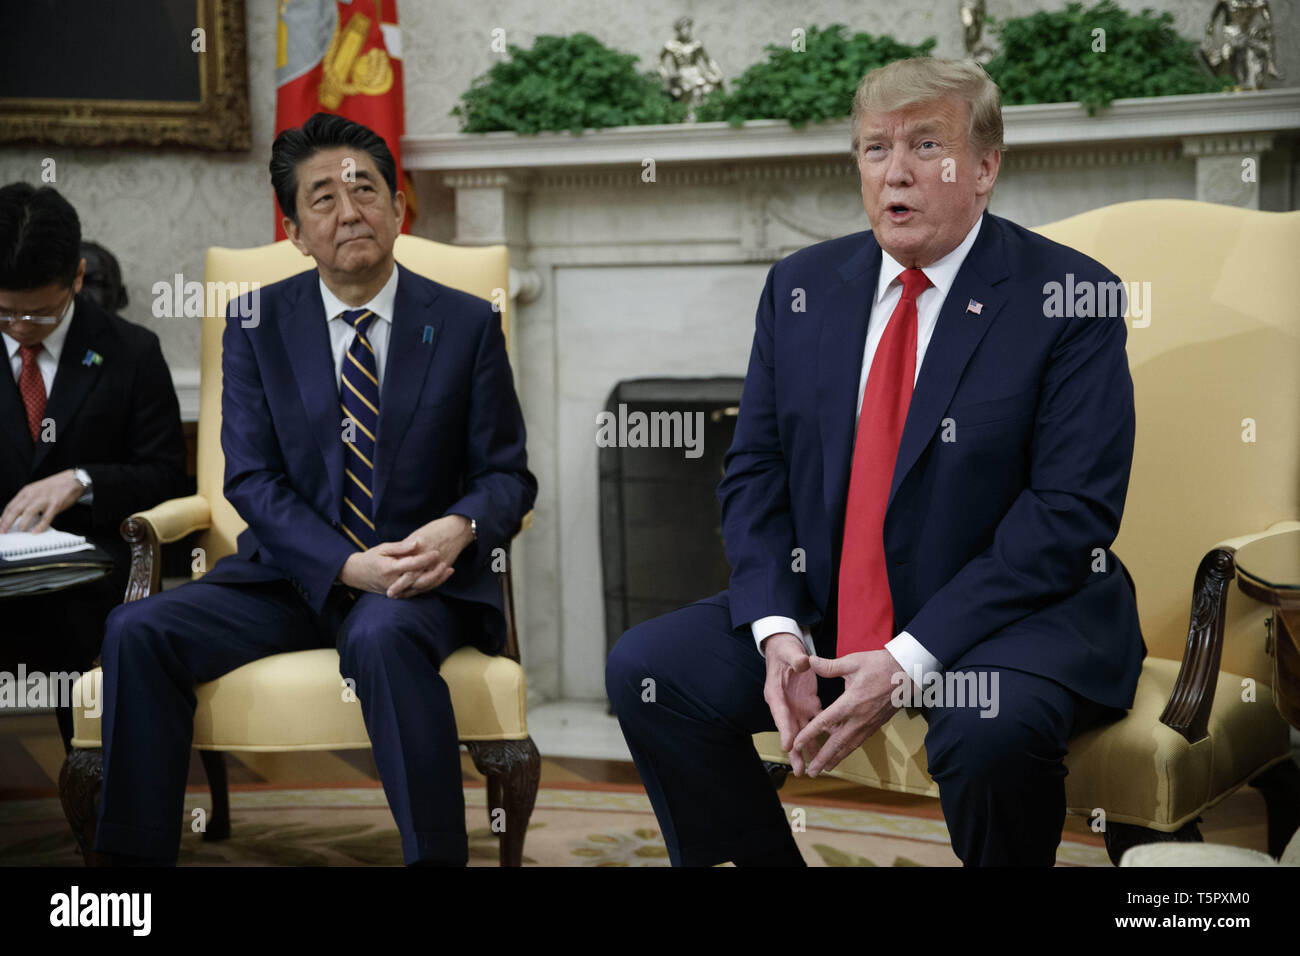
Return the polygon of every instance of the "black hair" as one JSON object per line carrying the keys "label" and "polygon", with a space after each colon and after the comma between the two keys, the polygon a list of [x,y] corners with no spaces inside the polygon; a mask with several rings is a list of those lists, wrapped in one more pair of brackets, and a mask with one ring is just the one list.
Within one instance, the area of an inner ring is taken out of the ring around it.
{"label": "black hair", "polygon": [[300,164],[322,150],[339,147],[351,147],[363,150],[369,154],[388,187],[391,198],[397,191],[396,162],[385,141],[368,127],[334,114],[319,112],[311,116],[301,127],[284,130],[274,139],[269,167],[272,185],[282,213],[298,224],[296,204],[298,184],[297,170]]}
{"label": "black hair", "polygon": [[82,240],[81,253],[87,264],[86,272],[83,278],[82,294],[96,302],[100,307],[110,312],[117,313],[128,305],[128,294],[123,284],[119,262],[109,250],[94,241]]}
{"label": "black hair", "polygon": [[80,260],[81,225],[76,210],[51,186],[37,188],[22,181],[0,187],[0,289],[19,291],[38,289],[54,283],[70,288],[75,280]]}

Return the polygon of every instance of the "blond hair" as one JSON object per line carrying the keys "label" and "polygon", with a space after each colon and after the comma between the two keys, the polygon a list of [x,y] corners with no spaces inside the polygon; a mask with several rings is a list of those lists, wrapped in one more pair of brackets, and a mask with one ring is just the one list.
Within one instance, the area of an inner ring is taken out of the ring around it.
{"label": "blond hair", "polygon": [[852,107],[852,147],[855,157],[858,151],[861,121],[867,112],[893,112],[916,104],[950,96],[963,100],[969,107],[968,143],[980,155],[989,150],[1003,150],[1003,123],[1000,106],[1000,90],[983,69],[972,61],[918,57],[895,61],[866,73],[857,88]]}

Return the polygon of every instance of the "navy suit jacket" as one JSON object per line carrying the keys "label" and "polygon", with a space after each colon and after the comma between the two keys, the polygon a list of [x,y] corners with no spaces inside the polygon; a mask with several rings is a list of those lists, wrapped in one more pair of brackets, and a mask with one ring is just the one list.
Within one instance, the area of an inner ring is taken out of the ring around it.
{"label": "navy suit jacket", "polygon": [[[495,548],[506,549],[536,497],[536,478],[527,470],[524,425],[506,352],[500,316],[487,301],[426,279],[398,265],[399,276],[381,393],[373,479],[373,518],[380,541],[397,541],[431,520],[453,512],[476,519],[478,538],[459,555],[452,578],[431,593],[406,600],[428,600],[438,594],[464,603],[483,630],[475,642],[489,653],[499,652],[505,637],[500,578],[492,566]],[[356,549],[341,529],[345,452],[339,391],[316,269],[262,288],[256,326],[231,307],[223,337],[222,442],[226,464],[224,494],[249,526],[239,537],[237,554],[224,557],[204,580],[242,582],[287,579],[319,613],[343,564]]]}
{"label": "navy suit jacket", "polygon": [[[1045,676],[1092,700],[1115,707],[1130,708],[1145,651],[1131,577],[1109,548],[1120,526],[1134,447],[1135,415],[1123,317],[1045,317],[1045,282],[1118,282],[1104,265],[988,212],[944,302],[915,385],[898,454],[882,531],[897,633],[907,630],[949,670],[975,664],[1005,667]],[[732,570],[728,597],[734,627],[741,628],[766,615],[790,616],[813,629],[820,654],[834,653],[836,588],[865,338],[883,254],[871,232],[864,232],[807,247],[772,266],[762,295],[737,426],[719,489],[727,554]],[[1094,549],[1104,549],[1104,569],[1096,571]],[[802,548],[807,570],[793,553]]]}

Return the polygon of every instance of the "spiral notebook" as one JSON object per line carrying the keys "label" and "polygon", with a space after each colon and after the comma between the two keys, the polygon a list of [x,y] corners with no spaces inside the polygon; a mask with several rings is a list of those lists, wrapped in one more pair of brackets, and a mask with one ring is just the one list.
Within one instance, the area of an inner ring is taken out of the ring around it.
{"label": "spiral notebook", "polygon": [[94,546],[82,536],[71,534],[53,529],[37,534],[23,532],[12,532],[0,534],[0,560],[11,561],[25,561],[32,558],[38,558],[86,550],[93,550]]}
{"label": "spiral notebook", "polygon": [[24,533],[0,534],[0,601],[60,590],[100,579],[114,572],[113,557],[81,536],[69,534],[52,529],[39,535]]}

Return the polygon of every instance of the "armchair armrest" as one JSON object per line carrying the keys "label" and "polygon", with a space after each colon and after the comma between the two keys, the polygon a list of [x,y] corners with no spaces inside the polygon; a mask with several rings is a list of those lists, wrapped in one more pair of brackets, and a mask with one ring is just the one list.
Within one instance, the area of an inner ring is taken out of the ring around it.
{"label": "armchair armrest", "polygon": [[1262,532],[1237,536],[1221,542],[1208,552],[1198,567],[1194,582],[1188,637],[1183,659],[1169,700],[1159,720],[1181,734],[1193,744],[1207,736],[1209,717],[1212,709],[1222,650],[1228,589],[1232,586],[1236,572],[1234,555],[1237,549],[1250,542],[1300,528],[1300,521],[1281,521]]}
{"label": "armchair armrest", "polygon": [[157,592],[160,584],[161,564],[160,558],[161,544],[174,542],[194,532],[208,528],[211,523],[211,510],[208,501],[200,494],[166,501],[148,510],[131,515],[123,521],[120,532],[131,548],[131,564],[124,602],[138,600]]}

